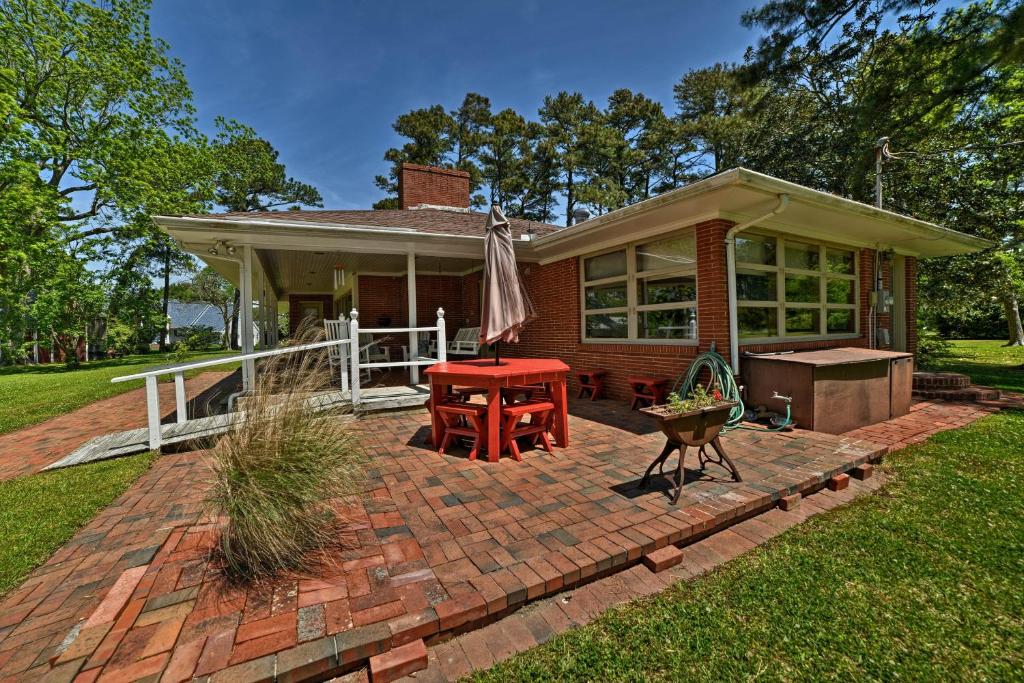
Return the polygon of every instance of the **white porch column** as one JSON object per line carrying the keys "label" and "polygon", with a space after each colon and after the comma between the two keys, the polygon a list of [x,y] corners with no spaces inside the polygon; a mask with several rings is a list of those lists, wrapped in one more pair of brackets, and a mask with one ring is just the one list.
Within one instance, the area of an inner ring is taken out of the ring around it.
{"label": "white porch column", "polygon": [[[411,250],[407,255],[407,279],[408,301],[408,327],[417,327],[417,315],[416,311],[417,303],[415,253]],[[419,332],[409,332],[409,359],[414,362],[418,357],[418,344]],[[415,385],[419,384],[419,367],[414,365],[409,367],[410,384]]]}
{"label": "white porch column", "polygon": [[[247,245],[242,248],[242,261],[240,265],[240,302],[239,321],[241,341],[241,349],[243,354],[254,352],[253,312],[252,308],[253,294],[252,290],[253,262],[252,248]],[[254,384],[255,364],[253,360],[249,359],[242,362],[243,376],[243,390],[251,390]]]}
{"label": "white porch column", "polygon": [[265,350],[265,305],[266,295],[265,276],[262,265],[257,256],[256,261],[254,265],[257,275],[255,291],[255,296],[257,303],[256,324],[256,333],[255,348],[259,350]]}

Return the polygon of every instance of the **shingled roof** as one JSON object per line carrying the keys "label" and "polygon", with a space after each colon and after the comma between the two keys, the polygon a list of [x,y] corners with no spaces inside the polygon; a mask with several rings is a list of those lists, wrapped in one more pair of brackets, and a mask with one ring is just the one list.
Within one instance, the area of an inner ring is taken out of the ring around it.
{"label": "shingled roof", "polygon": [[[405,210],[312,210],[290,211],[234,212],[190,216],[195,218],[222,219],[244,221],[274,221],[323,225],[393,228],[409,229],[428,233],[484,237],[487,214],[478,212],[430,208],[418,208]],[[558,226],[515,218],[510,219],[513,236],[517,238],[524,233],[531,232],[538,237],[558,230]]]}

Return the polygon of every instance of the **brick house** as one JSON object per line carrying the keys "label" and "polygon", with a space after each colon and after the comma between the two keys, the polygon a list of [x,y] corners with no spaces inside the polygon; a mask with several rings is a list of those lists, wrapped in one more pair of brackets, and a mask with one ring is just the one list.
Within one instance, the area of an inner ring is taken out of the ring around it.
{"label": "brick house", "polygon": [[[610,395],[621,398],[628,394],[627,375],[637,373],[678,376],[696,354],[714,346],[741,371],[742,353],[853,346],[916,351],[917,259],[978,251],[989,243],[949,229],[739,168],[565,228],[517,219],[511,221],[520,268],[538,315],[507,355],[558,357],[574,368],[607,368]],[[439,307],[444,309],[449,332],[479,325],[483,236],[486,215],[469,210],[469,177],[465,172],[407,164],[400,170],[399,210],[266,212],[154,218],[158,226],[237,285],[254,301],[255,334],[242,342],[245,349],[262,348],[277,344],[276,314],[286,311],[293,329],[303,317],[335,318],[357,308],[363,327],[402,327],[431,324]],[[411,343],[401,333],[383,343],[395,346]]]}

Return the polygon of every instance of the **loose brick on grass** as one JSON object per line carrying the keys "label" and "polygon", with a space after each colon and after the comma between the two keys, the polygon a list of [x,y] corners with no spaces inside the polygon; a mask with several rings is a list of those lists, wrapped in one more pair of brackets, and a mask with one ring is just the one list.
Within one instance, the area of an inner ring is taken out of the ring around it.
{"label": "loose brick on grass", "polygon": [[680,563],[683,559],[683,555],[682,551],[674,546],[669,545],[656,550],[643,556],[643,563],[653,572],[657,573],[663,571]]}
{"label": "loose brick on grass", "polygon": [[830,491],[842,491],[848,487],[850,477],[848,474],[842,473],[843,474],[838,474],[830,478],[827,485]]}
{"label": "loose brick on grass", "polygon": [[852,476],[856,479],[863,481],[872,477],[874,473],[874,468],[872,464],[866,463],[855,467],[851,472]]}

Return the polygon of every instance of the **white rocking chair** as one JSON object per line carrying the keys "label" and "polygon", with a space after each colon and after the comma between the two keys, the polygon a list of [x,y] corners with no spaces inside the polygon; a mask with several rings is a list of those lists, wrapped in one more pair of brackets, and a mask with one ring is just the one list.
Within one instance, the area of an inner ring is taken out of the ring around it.
{"label": "white rocking chair", "polygon": [[[374,340],[371,334],[360,334],[360,361],[363,363],[391,363],[391,348],[386,346],[382,346]],[[372,381],[372,373],[376,372],[380,373],[385,371],[381,368],[364,368],[361,373],[361,382],[368,382]]]}

